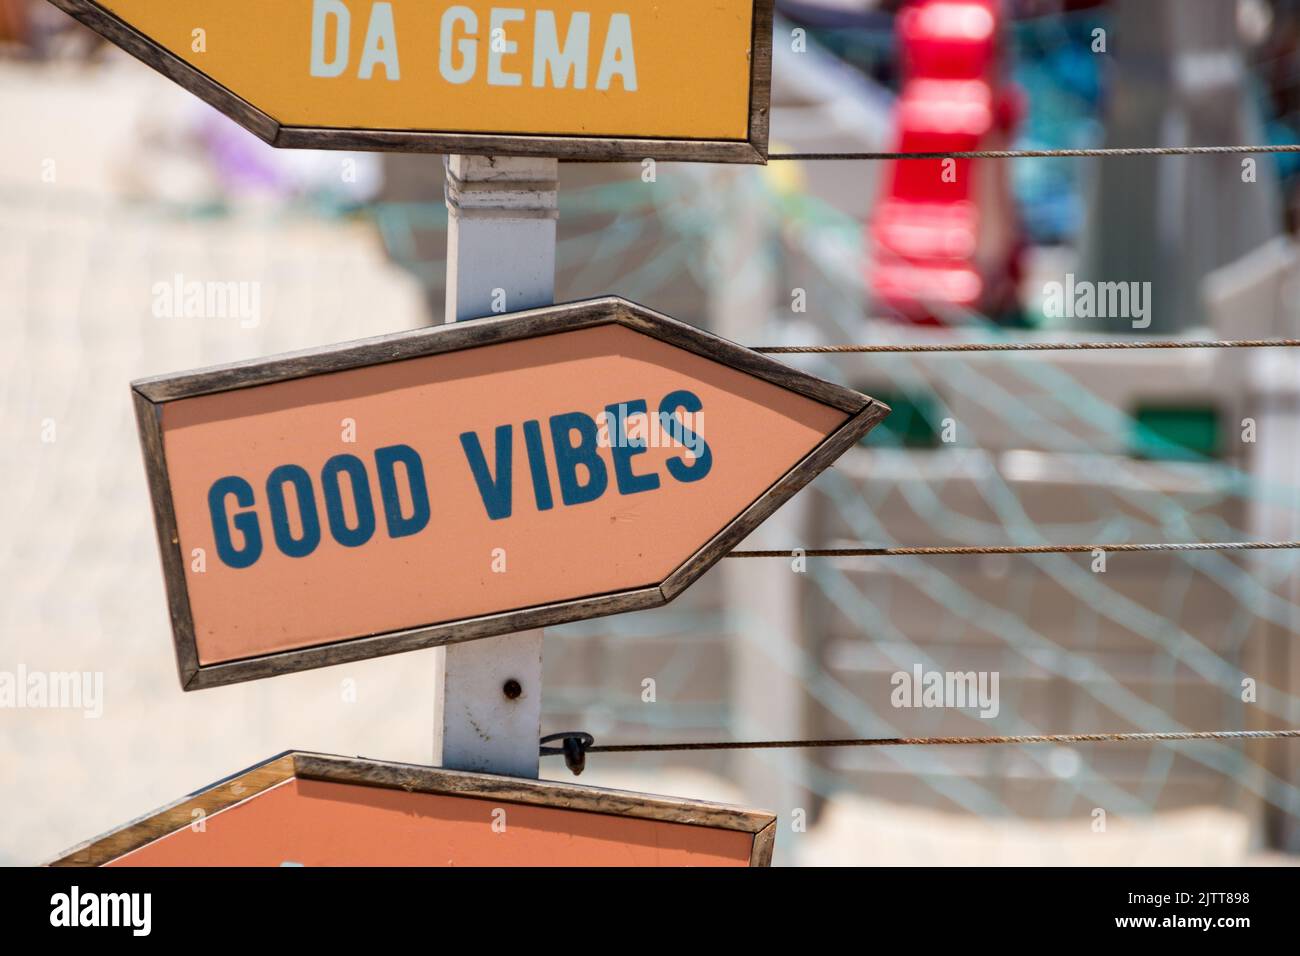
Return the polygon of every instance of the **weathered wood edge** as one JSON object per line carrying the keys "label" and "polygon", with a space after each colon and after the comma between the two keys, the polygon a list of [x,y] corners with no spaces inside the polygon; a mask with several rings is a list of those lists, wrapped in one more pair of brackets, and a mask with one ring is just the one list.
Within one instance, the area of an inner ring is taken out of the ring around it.
{"label": "weathered wood edge", "polygon": [[153,402],[164,402],[423,357],[601,325],[615,321],[620,298],[608,296],[567,304],[393,333],[182,372],[146,377],[130,383]]}
{"label": "weathered wood edge", "polygon": [[357,784],[424,793],[450,795],[654,820],[757,834],[776,821],[774,814],[732,805],[592,787],[558,781],[538,780],[449,770],[433,767],[300,752],[293,752],[296,775],[301,778]]}
{"label": "weathered wood edge", "polygon": [[176,655],[178,674],[182,688],[186,686],[198,671],[198,654],[185,574],[186,564],[180,552],[179,536],[167,468],[161,423],[161,407],[133,388],[132,397],[152,508]]}
{"label": "weathered wood edge", "polygon": [[[676,596],[885,415],[889,410],[858,392],[817,378],[722,338],[614,295],[602,298],[401,333],[194,371],[142,379],[132,383],[159,535],[182,689],[190,691],[580,620],[660,606]],[[514,341],[615,323],[847,413],[852,417],[659,585],[591,596],[458,621],[367,635],[285,652],[200,666],[182,556],[179,550],[159,422],[160,406],[170,401]]]}
{"label": "weathered wood edge", "polygon": [[52,4],[90,29],[216,109],[267,143],[273,144],[281,128],[279,122],[134,28],[119,17],[92,0],[48,0]]}
{"label": "weathered wood edge", "polygon": [[770,867],[774,849],[776,832],[776,820],[774,820],[756,834],[753,842],[750,863],[750,867]]}
{"label": "weathered wood edge", "polygon": [[754,836],[749,865],[769,865],[775,814],[731,805],[554,782],[454,771],[431,767],[296,751],[289,751],[216,782],[60,854],[45,865],[53,867],[101,866],[194,823],[196,809],[206,816],[228,809],[291,779],[318,780],[531,805],[744,832]]}
{"label": "weathered wood edge", "polygon": [[661,583],[660,587],[666,603],[671,601],[740,543],[785,502],[827,468],[890,413],[889,406],[868,398],[866,407],[848,419],[833,433],[819,444],[704,546]]}
{"label": "weathered wood edge", "polygon": [[345,639],[337,642],[239,660],[197,666],[193,674],[181,684],[184,690],[191,691],[364,660],[432,647],[446,645],[631,611],[655,608],[665,603],[662,593],[656,585],[604,595],[592,596],[453,622]]}
{"label": "weathered wood edge", "polygon": [[768,161],[773,47],[774,40],[773,29],[775,0],[756,0],[753,10],[753,35],[751,43],[751,71],[749,143],[757,157],[747,161],[766,165]]}
{"label": "weathered wood edge", "polygon": [[689,140],[638,138],[616,139],[573,136],[535,136],[413,131],[400,131],[282,126],[272,144],[278,148],[409,152],[414,153],[525,156],[555,158],[569,162],[637,162],[648,158],[666,162],[696,162],[758,165],[766,163],[766,152],[758,150],[752,142],[741,140]]}
{"label": "weathered wood edge", "polygon": [[854,415],[870,402],[868,396],[801,371],[704,330],[618,296],[605,296],[513,313],[395,333],[348,342],[182,372],[142,378],[130,384],[150,401],[158,403],[441,354],[616,323]]}
{"label": "weathered wood edge", "polygon": [[294,757],[292,752],[286,752],[199,790],[101,835],[77,845],[44,865],[52,867],[89,867],[102,865],[194,823],[194,811],[201,810],[205,817],[233,806],[294,777]]}
{"label": "weathered wood edge", "polygon": [[852,415],[867,407],[873,400],[866,395],[794,368],[768,356],[629,300],[613,297],[619,308],[621,324],[659,340]]}
{"label": "weathered wood edge", "polygon": [[753,0],[748,137],[743,140],[708,140],[475,133],[440,131],[325,128],[284,125],[92,0],[48,0],[52,4],[208,104],[274,147],[285,148],[534,156],[552,157],[577,162],[626,162],[651,158],[667,161],[754,164],[767,163],[771,76],[773,0]]}

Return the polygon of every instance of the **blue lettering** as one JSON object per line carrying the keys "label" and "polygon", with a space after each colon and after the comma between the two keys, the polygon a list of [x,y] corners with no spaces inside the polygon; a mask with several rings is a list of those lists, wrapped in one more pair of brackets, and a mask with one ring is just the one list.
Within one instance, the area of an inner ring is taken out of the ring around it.
{"label": "blue lettering", "polygon": [[686,390],[677,390],[666,396],[660,404],[659,412],[662,429],[667,432],[673,441],[692,449],[696,454],[695,460],[688,465],[683,457],[669,458],[665,464],[672,476],[682,483],[688,483],[700,480],[707,476],[712,466],[712,453],[706,442],[683,424],[675,413],[680,409],[692,414],[702,411],[702,401],[693,393]]}
{"label": "blue lettering", "polygon": [[[266,488],[274,536],[279,550],[287,556],[297,558],[308,556],[316,549],[320,540],[320,524],[311,479],[304,469],[296,465],[282,465],[273,470],[268,477]],[[284,488],[287,484],[293,484],[302,526],[302,538],[294,539],[289,523]]]}
{"label": "blue lettering", "polygon": [[529,420],[524,423],[524,434],[536,504],[539,511],[551,510],[554,504],[550,482],[546,466],[546,461],[539,421]]}
{"label": "blue lettering", "polygon": [[475,432],[462,433],[460,440],[485,507],[491,520],[499,520],[510,517],[512,513],[512,425],[501,425],[495,429],[495,446],[496,474],[494,478],[488,467],[480,441]]}
{"label": "blue lettering", "polygon": [[619,492],[624,495],[656,490],[661,486],[658,474],[637,475],[632,471],[632,457],[645,453],[649,447],[644,439],[634,441],[627,436],[627,418],[631,415],[638,415],[647,413],[647,404],[645,400],[637,400],[619,405],[606,406],[608,430],[610,435],[611,453]]}
{"label": "blue lettering", "polygon": [[[582,504],[599,499],[608,487],[608,476],[606,467],[598,452],[598,428],[593,418],[579,411],[550,417],[550,425],[562,498],[566,505]],[[587,472],[587,481],[584,485],[578,482],[577,468],[584,465]],[[573,431],[579,432],[579,442],[575,447],[570,440]]]}
{"label": "blue lettering", "polygon": [[[241,511],[231,520],[226,509],[226,497],[233,495],[240,508],[252,508],[255,503],[253,490],[247,481],[236,476],[227,476],[213,483],[208,495],[208,503],[218,555],[223,562],[230,567],[238,569],[246,568],[256,563],[262,552],[262,541],[257,515],[251,510]],[[234,547],[230,528],[231,524],[243,535],[244,546],[241,550]]]}
{"label": "blue lettering", "polygon": [[[389,536],[393,539],[417,534],[428,525],[431,514],[426,480],[421,457],[410,445],[400,444],[377,449],[375,453],[379,484]],[[414,513],[408,518],[403,516],[395,473],[395,465],[400,462],[404,465]]]}
{"label": "blue lettering", "polygon": [[[364,463],[354,455],[342,454],[329,458],[322,470],[321,477],[329,527],[332,535],[337,542],[346,547],[358,547],[368,542],[374,534],[376,525],[373,503],[368,476]],[[348,473],[357,521],[357,528],[348,528],[343,504],[340,477],[343,472]]]}

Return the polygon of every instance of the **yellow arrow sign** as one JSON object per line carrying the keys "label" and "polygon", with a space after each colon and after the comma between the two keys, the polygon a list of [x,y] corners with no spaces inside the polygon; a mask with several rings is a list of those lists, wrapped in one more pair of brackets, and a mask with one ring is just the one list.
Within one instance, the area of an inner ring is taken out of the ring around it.
{"label": "yellow arrow sign", "polygon": [[91,28],[211,103],[276,146],[538,155],[610,160],[648,157],[762,163],[766,155],[772,0],[664,0],[630,3],[625,0],[276,0],[50,0]]}

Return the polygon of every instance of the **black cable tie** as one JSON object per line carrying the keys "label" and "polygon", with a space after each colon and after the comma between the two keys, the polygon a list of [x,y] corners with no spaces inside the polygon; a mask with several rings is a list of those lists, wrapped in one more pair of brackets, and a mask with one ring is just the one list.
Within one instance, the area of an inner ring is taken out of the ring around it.
{"label": "black cable tie", "polygon": [[[579,776],[585,768],[587,750],[594,744],[594,737],[589,732],[561,732],[542,737],[540,743],[539,756],[563,755],[567,767],[575,776]],[[561,747],[549,747],[544,745],[557,739],[563,742]]]}

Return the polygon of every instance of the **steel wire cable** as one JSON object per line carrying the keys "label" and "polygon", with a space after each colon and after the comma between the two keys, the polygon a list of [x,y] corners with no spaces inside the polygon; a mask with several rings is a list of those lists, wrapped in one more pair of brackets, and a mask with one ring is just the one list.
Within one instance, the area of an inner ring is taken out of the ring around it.
{"label": "steel wire cable", "polygon": [[1040,545],[980,546],[928,546],[837,548],[769,550],[738,550],[729,552],[725,557],[734,558],[847,557],[938,556],[1063,554],[1104,552],[1108,554],[1123,553],[1280,550],[1300,549],[1300,541],[1259,541],[1255,542],[1198,542]]}
{"label": "steel wire cable", "polygon": [[1173,146],[1167,147],[1118,147],[948,151],[907,152],[883,151],[849,152],[793,152],[769,154],[768,162],[791,161],[898,161],[962,159],[1085,158],[1164,156],[1185,155],[1227,155],[1300,153],[1300,144],[1264,145]]}
{"label": "steel wire cable", "polygon": [[[650,743],[597,745],[591,735],[580,732],[552,734],[545,741],[576,740],[584,753],[641,753],[679,751],[705,751],[866,747],[918,746],[1016,745],[1125,742],[1169,742],[1300,739],[1300,729],[1254,730],[1094,733],[1011,735],[768,740]],[[541,756],[562,755],[563,748],[543,747]]]}
{"label": "steel wire cable", "polygon": [[755,347],[753,351],[768,354],[932,353],[1022,352],[1191,349],[1284,348],[1300,347],[1300,339],[1206,340],[1183,340],[1171,339],[1133,341],[1113,340],[1070,342],[929,343],[919,344],[776,346]]}

